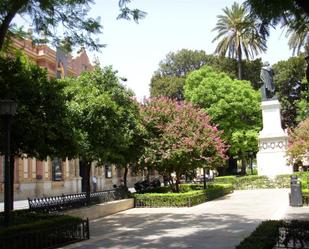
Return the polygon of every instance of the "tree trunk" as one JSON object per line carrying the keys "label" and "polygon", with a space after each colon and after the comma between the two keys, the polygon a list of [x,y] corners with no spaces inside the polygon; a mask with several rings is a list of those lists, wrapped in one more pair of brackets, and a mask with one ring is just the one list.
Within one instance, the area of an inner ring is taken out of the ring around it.
{"label": "tree trunk", "polygon": [[226,173],[229,175],[235,175],[237,172],[237,160],[235,159],[231,156],[229,156],[228,163],[228,168],[226,169]]}
{"label": "tree trunk", "polygon": [[180,177],[178,173],[176,173],[176,177],[175,190],[178,194],[179,193],[179,189]]}
{"label": "tree trunk", "polygon": [[242,162],[241,171],[241,175],[246,175],[246,173],[247,161],[244,153],[243,152],[241,160]]}
{"label": "tree trunk", "polygon": [[88,206],[90,203],[90,176],[91,162],[85,161],[81,159],[80,162],[80,167],[82,179],[82,188],[86,193],[86,199]]}
{"label": "tree trunk", "polygon": [[123,181],[124,183],[124,187],[127,188],[127,181],[128,169],[128,165],[125,165],[124,170],[125,168]]}
{"label": "tree trunk", "polygon": [[10,157],[10,177],[11,181],[10,182],[11,186],[10,191],[11,192],[10,195],[11,196],[10,209],[11,211],[14,210],[14,179],[15,159],[14,155],[11,154]]}
{"label": "tree trunk", "polygon": [[238,50],[238,79],[241,80],[242,80],[242,55],[241,46],[239,43]]}
{"label": "tree trunk", "polygon": [[6,9],[7,13],[5,17],[2,20],[0,27],[0,52],[3,48],[4,42],[8,34],[9,27],[14,17],[15,17],[19,10],[23,8],[27,3],[24,2],[26,1],[9,1],[13,3],[9,5],[12,7],[10,9]]}

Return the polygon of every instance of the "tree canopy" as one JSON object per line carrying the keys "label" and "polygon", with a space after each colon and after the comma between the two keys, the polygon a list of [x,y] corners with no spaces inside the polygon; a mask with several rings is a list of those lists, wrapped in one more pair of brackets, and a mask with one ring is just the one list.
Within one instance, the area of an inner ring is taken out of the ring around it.
{"label": "tree canopy", "polygon": [[[101,26],[99,18],[92,18],[88,16],[91,4],[93,4],[94,0],[13,0],[2,0],[0,4],[0,50],[2,50],[5,38],[8,36],[9,29],[12,28],[14,18],[18,15],[20,15],[30,19],[33,30],[33,41],[40,42],[51,42],[56,45],[60,45],[68,50],[69,50],[76,45],[88,47],[97,50],[103,46],[93,36],[101,32]],[[144,17],[146,13],[137,9],[131,9],[127,6],[130,0],[118,0],[120,11],[118,18],[132,19],[137,20]]]}
{"label": "tree canopy", "polygon": [[29,62],[25,57],[19,56],[15,58],[6,58],[0,57],[0,99],[13,99],[17,104],[17,112],[12,120],[11,147],[11,153],[16,156],[22,156],[24,153],[31,157],[42,158],[49,156],[67,157],[74,156],[76,152],[75,136],[71,128],[65,103],[65,98],[63,93],[64,85],[54,80],[48,80],[46,71]]}
{"label": "tree canopy", "polygon": [[213,40],[213,42],[218,41],[218,44],[216,48],[215,53],[222,55],[228,54],[228,57],[232,58],[237,59],[238,63],[238,79],[242,79],[242,59],[244,56],[248,59],[253,57],[261,52],[265,52],[267,47],[265,37],[261,35],[258,29],[259,24],[256,19],[252,18],[249,13],[244,6],[234,2],[230,9],[227,7],[223,9],[224,15],[218,15],[218,20],[216,26],[213,30],[219,32]]}
{"label": "tree canopy", "polygon": [[144,154],[141,159],[142,163],[155,169],[162,175],[169,176],[172,172],[176,172],[177,183],[179,183],[180,176],[193,169],[200,167],[204,167],[215,168],[221,165],[225,155],[225,145],[220,137],[220,133],[215,126],[211,126],[209,116],[201,109],[195,107],[191,104],[186,102],[176,101],[166,98],[154,98],[146,101],[143,105],[141,111],[146,128],[148,132],[148,136],[146,140],[146,145]]}
{"label": "tree canopy", "polygon": [[223,137],[228,143],[231,146],[229,150],[230,155],[238,155],[252,150],[257,152],[257,138],[258,132],[261,128],[260,92],[254,90],[248,81],[232,79],[223,73],[206,66],[189,74],[186,80],[185,87],[185,99],[205,109],[206,113],[211,117],[211,122],[218,125],[218,129],[224,131]]}
{"label": "tree canopy", "polygon": [[[150,94],[152,97],[165,96],[169,97],[173,99],[183,100],[184,98],[183,88],[186,76],[191,72],[200,68],[201,66],[206,65],[210,66],[216,70],[226,73],[230,78],[237,78],[237,61],[238,60],[221,56],[207,55],[204,51],[183,49],[176,52],[172,52],[168,53],[165,59],[160,62],[158,70],[154,74],[151,80],[150,89]],[[262,64],[260,59],[249,61],[242,61],[243,71],[243,79],[249,80],[255,89],[260,89],[260,81],[259,74]]]}
{"label": "tree canopy", "polygon": [[274,81],[276,88],[276,92],[279,98],[281,105],[281,110],[283,122],[284,127],[295,127],[299,121],[297,117],[298,115],[302,115],[301,112],[306,112],[301,107],[308,105],[309,99],[308,93],[309,89],[308,83],[305,78],[305,70],[306,64],[304,58],[301,56],[297,57],[292,57],[285,61],[280,61],[273,65],[274,73]]}

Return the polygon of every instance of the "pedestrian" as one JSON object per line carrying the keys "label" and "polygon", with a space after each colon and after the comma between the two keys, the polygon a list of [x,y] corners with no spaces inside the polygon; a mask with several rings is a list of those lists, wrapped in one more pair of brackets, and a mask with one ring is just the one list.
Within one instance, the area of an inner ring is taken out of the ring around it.
{"label": "pedestrian", "polygon": [[92,179],[93,188],[93,192],[96,192],[97,190],[97,180],[96,176],[93,176]]}

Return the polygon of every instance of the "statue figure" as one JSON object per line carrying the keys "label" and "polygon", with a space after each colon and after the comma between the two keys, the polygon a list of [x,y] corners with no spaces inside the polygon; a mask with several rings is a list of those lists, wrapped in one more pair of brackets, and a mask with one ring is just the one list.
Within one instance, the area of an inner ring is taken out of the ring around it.
{"label": "statue figure", "polygon": [[263,65],[262,70],[261,68],[260,79],[261,79],[263,84],[261,88],[262,97],[262,101],[270,100],[274,100],[278,98],[277,97],[275,94],[275,88],[273,80],[273,71],[269,63],[267,62],[266,61]]}

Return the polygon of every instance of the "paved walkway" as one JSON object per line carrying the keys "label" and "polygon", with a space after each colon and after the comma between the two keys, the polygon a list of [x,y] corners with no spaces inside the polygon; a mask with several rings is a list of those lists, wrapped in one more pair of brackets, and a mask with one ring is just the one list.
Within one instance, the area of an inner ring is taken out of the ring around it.
{"label": "paved walkway", "polygon": [[145,248],[154,249],[162,248],[163,249],[189,248],[200,249],[233,249],[245,237],[249,235],[262,220],[287,218],[302,218],[309,217],[309,208],[290,208],[288,205],[288,189],[273,189],[269,190],[250,190],[236,191],[232,194],[219,199],[190,208],[140,208],[132,209],[113,215],[90,222],[91,232],[91,239],[83,242],[74,244],[64,248],[87,249],[93,248],[108,249],[114,248],[121,249],[141,249]]}

